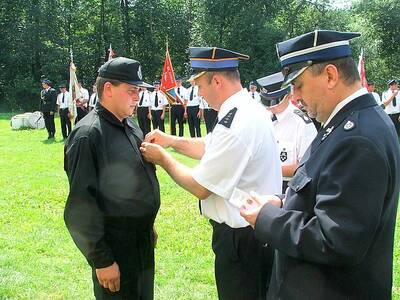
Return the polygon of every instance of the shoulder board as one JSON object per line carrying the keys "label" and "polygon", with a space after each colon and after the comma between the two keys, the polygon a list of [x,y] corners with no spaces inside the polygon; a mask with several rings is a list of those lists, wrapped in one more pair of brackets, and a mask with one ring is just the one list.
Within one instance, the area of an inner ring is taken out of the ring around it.
{"label": "shoulder board", "polygon": [[297,115],[307,124],[313,123],[312,122],[311,118],[307,115],[308,114],[298,109],[295,109],[293,112]]}
{"label": "shoulder board", "polygon": [[233,121],[235,115],[237,111],[237,109],[236,107],[231,110],[220,120],[218,124],[220,124],[228,128],[230,128],[231,125]]}

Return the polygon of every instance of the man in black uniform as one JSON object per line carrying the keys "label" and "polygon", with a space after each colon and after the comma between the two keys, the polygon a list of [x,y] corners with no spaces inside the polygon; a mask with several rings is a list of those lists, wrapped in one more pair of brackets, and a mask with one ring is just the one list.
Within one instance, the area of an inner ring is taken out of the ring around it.
{"label": "man in black uniform", "polygon": [[284,201],[272,196],[255,199],[261,204],[254,209],[242,208],[242,214],[255,228],[256,238],[276,249],[274,267],[267,299],[391,299],[394,233],[400,180],[399,175],[399,163],[400,155],[396,132],[391,120],[377,104],[374,98],[361,84],[357,68],[351,57],[350,40],[360,34],[317,30],[278,44],[277,49],[285,77],[285,84],[292,83],[295,94],[301,99],[309,114],[314,115],[323,126],[303,157],[291,181]]}
{"label": "man in black uniform", "polygon": [[45,126],[48,132],[48,139],[53,139],[55,135],[55,131],[54,114],[56,110],[57,94],[56,90],[50,86],[51,82],[47,79],[42,79],[42,85],[43,89],[41,92],[41,109],[45,123]]}
{"label": "man in black uniform", "polygon": [[143,137],[141,130],[130,118],[139,99],[139,87],[152,87],[143,82],[140,65],[136,60],[120,57],[109,61],[100,67],[96,85],[98,89],[99,101],[91,112],[78,123],[67,140],[65,148],[65,170],[68,176],[70,188],[64,215],[65,223],[75,243],[86,258],[93,271],[94,292],[96,299],[153,299],[154,281],[154,238],[153,225],[160,203],[159,187],[154,165],[143,160],[139,150]]}

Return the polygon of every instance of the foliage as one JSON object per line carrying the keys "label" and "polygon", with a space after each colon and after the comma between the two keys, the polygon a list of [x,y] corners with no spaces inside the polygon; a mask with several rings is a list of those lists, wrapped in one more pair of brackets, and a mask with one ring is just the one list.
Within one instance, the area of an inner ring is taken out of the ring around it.
{"label": "foliage", "polygon": [[276,56],[275,44],[280,41],[316,29],[327,29],[360,31],[364,36],[354,42],[354,58],[363,47],[366,59],[367,78],[375,80],[381,93],[388,78],[400,76],[398,54],[400,50],[400,27],[397,22],[400,2],[391,0],[356,0],[354,7],[341,8],[333,4],[338,1],[316,0],[198,0],[50,0],[10,1],[0,1],[0,37],[2,52],[0,59],[0,110],[36,110],[39,99],[40,76],[44,74],[52,80],[55,86],[68,82],[69,51],[73,50],[75,62],[78,68],[78,77],[87,88],[94,82],[99,66],[107,59],[107,50],[111,44],[117,55],[133,57],[142,63],[145,79],[150,82],[160,78],[167,40],[176,74],[188,77],[191,73],[188,61],[188,46],[217,46],[235,50],[249,55],[251,59],[241,65],[241,75],[245,86],[251,80],[279,71],[279,63]]}

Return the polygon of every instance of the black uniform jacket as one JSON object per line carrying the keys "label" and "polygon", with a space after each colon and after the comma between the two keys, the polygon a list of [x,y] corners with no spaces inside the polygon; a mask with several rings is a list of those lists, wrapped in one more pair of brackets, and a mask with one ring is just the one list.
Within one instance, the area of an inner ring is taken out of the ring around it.
{"label": "black uniform jacket", "polygon": [[289,185],[285,203],[282,209],[269,205],[263,207],[257,219],[255,232],[258,239],[276,248],[274,267],[267,299],[391,299],[393,243],[397,205],[399,194],[399,145],[395,130],[388,116],[376,103],[369,93],[355,99],[343,107],[326,126],[322,128],[306,153]]}
{"label": "black uniform jacket", "polygon": [[50,112],[50,111],[54,112],[56,111],[57,93],[55,89],[54,88],[50,88],[46,91],[47,90],[42,90],[41,93],[42,93],[41,98],[42,96],[41,103],[41,111],[44,112]]}
{"label": "black uniform jacket", "polygon": [[[139,146],[143,139],[142,133],[138,126],[129,119],[120,122],[113,114],[97,103],[95,107],[74,129],[68,139],[65,148],[65,170],[68,176],[70,188],[64,214],[65,223],[74,241],[92,267],[99,268],[110,266],[115,260],[115,247],[119,247],[118,243],[106,235],[111,227],[124,230],[131,233],[136,230],[138,234],[142,231],[150,232],[160,204],[160,193],[154,165],[144,161],[139,150]],[[125,237],[125,242],[140,243],[129,239],[135,238],[131,235]]]}

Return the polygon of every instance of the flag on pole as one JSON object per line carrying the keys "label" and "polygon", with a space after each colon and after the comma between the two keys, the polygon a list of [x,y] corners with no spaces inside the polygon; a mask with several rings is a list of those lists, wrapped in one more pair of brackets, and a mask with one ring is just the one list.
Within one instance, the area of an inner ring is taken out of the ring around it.
{"label": "flag on pole", "polygon": [[108,61],[110,61],[115,56],[115,52],[113,51],[111,43],[110,44],[110,45],[108,53]]}
{"label": "flag on pole", "polygon": [[368,86],[366,77],[365,64],[363,50],[362,48],[361,51],[359,58],[358,67],[358,73],[359,73],[362,85],[362,86],[366,88]]}
{"label": "flag on pole", "polygon": [[183,101],[178,94],[175,93],[175,89],[177,86],[175,78],[174,71],[170,57],[169,52],[168,45],[167,43],[165,61],[164,63],[162,76],[161,81],[161,91],[166,95],[167,99],[170,104],[177,103],[177,102],[183,104]]}
{"label": "flag on pole", "polygon": [[[71,48],[70,57],[71,55],[70,70],[70,71],[69,91],[73,100],[81,97],[81,93],[80,89],[78,85],[78,81],[76,73],[76,68],[73,61],[73,53]],[[74,123],[76,116],[77,118],[77,109],[75,101],[71,101],[69,109],[70,113],[70,118]]]}

